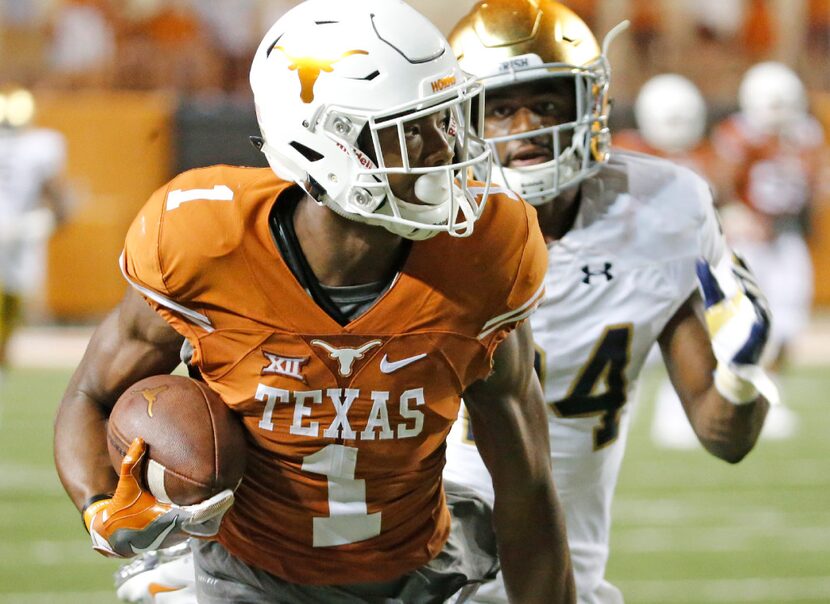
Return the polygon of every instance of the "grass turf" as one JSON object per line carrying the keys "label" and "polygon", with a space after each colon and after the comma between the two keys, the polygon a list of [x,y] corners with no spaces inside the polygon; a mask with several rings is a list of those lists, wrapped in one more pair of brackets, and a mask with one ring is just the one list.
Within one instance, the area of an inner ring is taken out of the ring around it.
{"label": "grass turf", "polygon": [[[782,442],[764,441],[740,464],[731,467],[700,450],[666,451],[655,449],[648,437],[651,411],[647,396],[635,416],[615,502],[609,579],[622,589],[629,604],[733,604],[744,602],[767,604],[830,602],[830,458],[828,454],[830,371],[819,367],[797,369],[784,383],[785,396],[801,418],[798,436]],[[52,460],[52,427],[57,405],[69,376],[68,370],[12,370],[0,388],[0,604],[115,603],[111,576],[119,564],[93,553],[79,517],[58,483]],[[652,389],[653,380],[646,380],[645,395]]]}

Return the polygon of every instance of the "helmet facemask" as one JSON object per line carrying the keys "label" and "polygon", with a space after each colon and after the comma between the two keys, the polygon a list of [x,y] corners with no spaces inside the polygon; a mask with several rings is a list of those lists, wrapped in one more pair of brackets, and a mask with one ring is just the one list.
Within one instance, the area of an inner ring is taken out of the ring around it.
{"label": "helmet facemask", "polygon": [[[437,97],[384,111],[367,114],[340,107],[331,107],[324,121],[323,130],[351,160],[353,166],[351,183],[343,200],[328,206],[344,216],[381,226],[401,236],[412,239],[425,239],[443,231],[455,236],[466,236],[472,233],[474,223],[483,211],[489,187],[490,150],[468,125],[480,101],[481,85],[470,80]],[[431,156],[417,158],[418,150],[410,139],[424,140],[441,136],[445,148],[439,143]],[[485,175],[485,188],[468,186],[467,173],[474,170]]]}
{"label": "helmet facemask", "polygon": [[[538,57],[528,56],[526,61],[515,61],[510,64],[528,62],[529,66],[482,79],[490,97],[485,103],[485,137],[494,157],[493,181],[520,193],[530,204],[539,205],[551,201],[563,190],[576,184],[598,170],[599,165],[607,156],[610,137],[607,125],[606,97],[608,82],[602,59],[584,67],[552,63],[542,64]],[[502,98],[514,106],[523,106],[527,99],[544,99],[546,91],[554,104],[552,111],[530,107],[521,110],[533,112],[539,122],[538,127],[523,132],[494,135],[492,123]],[[532,161],[520,166],[509,150],[532,146],[547,149],[550,159],[544,162]]]}

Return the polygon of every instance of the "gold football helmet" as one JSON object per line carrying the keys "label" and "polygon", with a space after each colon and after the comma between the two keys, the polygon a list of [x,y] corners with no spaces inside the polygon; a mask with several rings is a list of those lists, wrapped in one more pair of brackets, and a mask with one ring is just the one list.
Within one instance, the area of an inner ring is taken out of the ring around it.
{"label": "gold football helmet", "polygon": [[[537,205],[550,201],[564,188],[574,185],[598,170],[601,163],[607,160],[610,143],[607,96],[610,70],[605,51],[611,40],[627,23],[622,24],[609,32],[602,49],[587,25],[569,8],[553,0],[483,0],[474,6],[470,13],[459,22],[448,38],[463,70],[477,76],[488,91],[531,81],[567,78],[574,82],[577,114],[553,126],[487,139],[495,161],[493,181],[520,193],[528,202]],[[540,164],[512,168],[504,165],[496,149],[496,144],[519,139],[538,139],[548,136],[554,159]]]}

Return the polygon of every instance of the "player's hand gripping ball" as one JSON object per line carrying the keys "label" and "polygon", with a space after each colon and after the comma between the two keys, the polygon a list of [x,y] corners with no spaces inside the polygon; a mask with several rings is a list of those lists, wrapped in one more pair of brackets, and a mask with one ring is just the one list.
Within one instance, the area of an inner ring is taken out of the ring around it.
{"label": "player's hand gripping ball", "polygon": [[93,503],[84,511],[84,519],[92,537],[94,548],[107,555],[125,557],[175,544],[190,536],[209,537],[217,535],[223,514],[233,505],[233,490],[238,486],[244,472],[246,444],[242,424],[220,398],[204,384],[185,377],[164,375],[152,377],[138,382],[124,393],[113,408],[108,424],[108,446],[113,467],[120,468],[119,482],[113,497]]}

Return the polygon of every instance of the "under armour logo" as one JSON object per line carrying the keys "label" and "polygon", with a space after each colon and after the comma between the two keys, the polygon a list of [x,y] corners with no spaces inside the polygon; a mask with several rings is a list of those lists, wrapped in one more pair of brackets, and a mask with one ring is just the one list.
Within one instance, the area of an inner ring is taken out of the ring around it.
{"label": "under armour logo", "polygon": [[262,350],[264,356],[270,363],[261,370],[262,375],[269,374],[286,376],[300,381],[306,384],[306,380],[302,372],[302,367],[309,359],[309,357],[287,357],[281,356]]}
{"label": "under armour logo", "polygon": [[311,341],[311,345],[317,346],[327,351],[329,358],[338,361],[340,375],[346,377],[350,376],[352,372],[352,367],[355,360],[362,359],[367,351],[383,343],[379,340],[372,340],[364,344],[358,348],[336,348],[324,341],[316,339]]}
{"label": "under armour logo", "polygon": [[268,56],[274,50],[280,51],[290,63],[289,70],[297,70],[301,84],[301,98],[304,103],[311,103],[314,99],[314,87],[321,73],[324,72],[328,73],[333,71],[334,64],[347,57],[355,54],[368,55],[369,53],[364,50],[352,50],[344,52],[339,58],[334,58],[330,59],[310,57],[294,57],[288,54],[282,46],[276,46],[276,41],[268,51]]}
{"label": "under armour logo", "polygon": [[588,264],[581,269],[585,276],[581,281],[586,284],[591,284],[591,277],[603,275],[606,277],[607,281],[611,281],[614,277],[611,273],[612,264],[605,261],[603,270],[591,270]]}
{"label": "under armour logo", "polygon": [[152,409],[153,405],[156,401],[159,394],[164,391],[168,389],[168,385],[163,385],[158,387],[149,389],[145,389],[140,391],[133,391],[141,394],[148,404],[147,408],[147,412],[149,417],[153,417]]}

